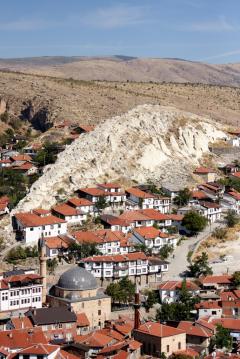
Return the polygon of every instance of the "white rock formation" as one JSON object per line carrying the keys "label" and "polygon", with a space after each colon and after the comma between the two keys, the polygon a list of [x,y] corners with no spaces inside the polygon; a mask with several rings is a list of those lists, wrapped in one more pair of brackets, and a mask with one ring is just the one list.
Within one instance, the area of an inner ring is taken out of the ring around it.
{"label": "white rock formation", "polygon": [[208,152],[208,144],[226,136],[221,127],[211,120],[188,113],[183,112],[171,107],[167,107],[151,105],[144,105],[136,108],[123,115],[112,118],[99,125],[93,132],[82,135],[59,155],[55,164],[46,167],[43,175],[38,181],[34,183],[29,193],[19,204],[16,211],[23,210],[27,211],[37,207],[48,208],[55,203],[58,193],[65,191],[66,195],[71,195],[74,190],[87,185],[94,185],[99,181],[105,181],[116,180],[124,177],[142,183],[150,179],[159,183],[174,183],[184,187],[191,176],[193,167],[197,165],[203,154]]}

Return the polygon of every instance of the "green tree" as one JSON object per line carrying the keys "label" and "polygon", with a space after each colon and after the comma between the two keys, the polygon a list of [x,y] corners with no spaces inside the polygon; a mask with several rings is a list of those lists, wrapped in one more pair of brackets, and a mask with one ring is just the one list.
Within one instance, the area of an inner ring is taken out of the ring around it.
{"label": "green tree", "polygon": [[240,271],[235,271],[233,274],[232,279],[235,286],[238,287],[240,286]]}
{"label": "green tree", "polygon": [[108,203],[106,200],[107,199],[103,196],[100,196],[96,203],[95,202],[95,206],[99,212],[107,207],[108,207],[109,204]]}
{"label": "green tree", "polygon": [[71,243],[68,249],[68,256],[70,260],[72,257],[76,259],[74,260],[80,260],[80,259],[96,255],[100,255],[101,253],[98,249],[96,243],[90,243],[84,242],[80,244],[76,242],[72,242],[74,243]]}
{"label": "green tree", "polygon": [[217,324],[216,329],[216,333],[213,339],[212,346],[216,346],[216,348],[223,349],[225,348],[230,351],[232,350],[232,346],[233,342],[232,337],[230,334],[230,331],[219,324]]}
{"label": "green tree", "polygon": [[231,228],[229,227],[234,227],[239,221],[239,219],[237,215],[234,210],[228,210],[226,217],[226,222],[228,227]]}
{"label": "green tree", "polygon": [[187,205],[191,197],[191,193],[188,188],[184,188],[184,189],[179,191],[178,195],[174,198],[174,204],[176,204],[178,206],[183,206]]}
{"label": "green tree", "polygon": [[184,217],[182,221],[182,225],[188,230],[192,233],[197,233],[203,231],[205,227],[206,227],[208,222],[206,218],[199,214],[195,211],[189,211]]}
{"label": "green tree", "polygon": [[47,270],[49,274],[54,274],[56,269],[58,265],[58,260],[56,258],[50,259],[51,258],[47,259]]}
{"label": "green tree", "polygon": [[174,249],[173,245],[165,244],[167,245],[162,246],[159,250],[159,255],[161,258],[161,259],[165,260],[164,259],[168,258],[168,256],[172,253]]}
{"label": "green tree", "polygon": [[156,292],[152,290],[148,292],[147,299],[145,303],[145,307],[147,312],[152,308],[154,304],[158,302]]}
{"label": "green tree", "polygon": [[110,296],[111,296],[113,304],[114,303],[128,303],[132,301],[134,297],[135,289],[135,284],[130,281],[127,277],[123,277],[119,282],[109,284],[106,289],[106,294]]}
{"label": "green tree", "polygon": [[49,143],[51,142],[46,142],[43,147],[36,155],[34,159],[37,164],[42,167],[46,165],[54,163],[56,161],[58,152],[59,152],[59,145],[55,142]]}
{"label": "green tree", "polygon": [[198,278],[199,277],[202,275],[205,276],[210,275],[213,273],[212,269],[209,265],[208,260],[208,256],[206,252],[203,252],[201,256],[198,256],[194,262],[190,264],[188,268],[189,270],[189,276]]}

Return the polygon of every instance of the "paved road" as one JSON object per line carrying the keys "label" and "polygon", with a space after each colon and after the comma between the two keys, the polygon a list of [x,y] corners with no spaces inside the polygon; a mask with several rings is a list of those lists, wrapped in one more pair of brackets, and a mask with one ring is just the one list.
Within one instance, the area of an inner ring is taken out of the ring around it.
{"label": "paved road", "polygon": [[210,226],[206,227],[206,229],[202,232],[197,235],[198,236],[191,237],[184,241],[178,246],[176,248],[173,253],[174,257],[174,258],[169,257],[171,258],[168,259],[170,263],[169,267],[169,271],[163,275],[163,280],[177,280],[181,278],[182,278],[180,274],[185,272],[189,264],[187,260],[187,256],[189,251],[194,251],[200,243],[203,240],[208,237],[211,232],[216,228],[221,226],[221,223],[215,223]]}

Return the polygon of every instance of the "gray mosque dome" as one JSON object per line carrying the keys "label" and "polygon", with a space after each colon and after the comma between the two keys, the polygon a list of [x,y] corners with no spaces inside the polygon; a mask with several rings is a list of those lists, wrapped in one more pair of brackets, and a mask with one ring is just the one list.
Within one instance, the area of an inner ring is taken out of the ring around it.
{"label": "gray mosque dome", "polygon": [[83,268],[78,266],[68,270],[61,275],[58,281],[57,287],[67,290],[87,290],[96,289],[97,287],[97,282],[94,276],[86,270]]}

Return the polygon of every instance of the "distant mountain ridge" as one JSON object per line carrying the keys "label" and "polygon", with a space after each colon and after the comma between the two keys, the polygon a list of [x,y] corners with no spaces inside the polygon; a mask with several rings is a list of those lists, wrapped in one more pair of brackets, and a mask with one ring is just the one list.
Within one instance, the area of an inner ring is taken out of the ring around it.
{"label": "distant mountain ridge", "polygon": [[212,85],[231,86],[239,87],[240,83],[240,63],[226,64],[210,64],[179,59],[157,58],[142,58],[120,55],[104,57],[75,56],[71,57],[59,56],[52,56],[34,57],[14,59],[0,59],[0,69],[15,71],[66,78],[71,78],[79,80],[121,81],[144,82],[151,82],[200,83]]}

